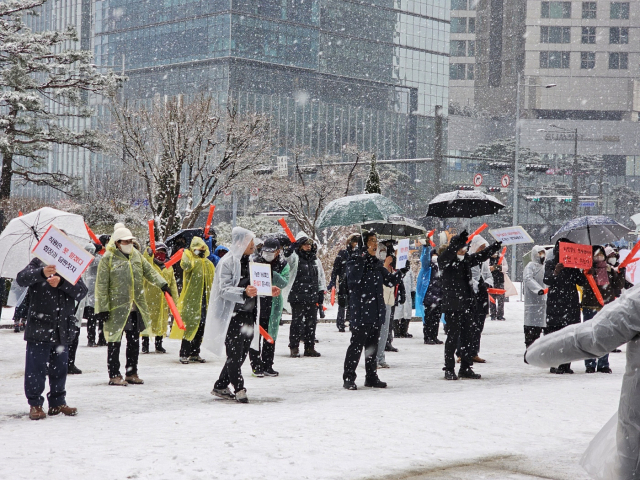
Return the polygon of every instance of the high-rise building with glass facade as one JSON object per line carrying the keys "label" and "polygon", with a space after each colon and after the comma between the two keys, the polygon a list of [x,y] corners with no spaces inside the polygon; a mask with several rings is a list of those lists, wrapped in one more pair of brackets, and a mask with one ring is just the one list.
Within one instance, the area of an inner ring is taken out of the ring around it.
{"label": "high-rise building with glass facade", "polygon": [[272,117],[280,155],[286,155],[295,147],[316,155],[338,155],[345,144],[376,153],[379,159],[428,157],[432,144],[432,117],[436,105],[448,106],[450,0],[95,0],[94,46],[97,65],[122,66],[129,79],[123,92],[127,98],[144,98],[209,91],[223,103],[231,96],[244,108],[267,113]]}

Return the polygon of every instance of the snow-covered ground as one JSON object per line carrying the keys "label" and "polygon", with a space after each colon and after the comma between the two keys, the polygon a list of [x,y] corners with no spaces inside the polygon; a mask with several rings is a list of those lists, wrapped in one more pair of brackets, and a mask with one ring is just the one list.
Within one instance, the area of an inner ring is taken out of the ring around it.
{"label": "snow-covered ground", "polygon": [[[168,355],[141,355],[139,371],[146,385],[122,387],[107,386],[106,348],[86,348],[86,333],[83,328],[77,362],[84,374],[67,378],[68,403],[80,409],[76,418],[53,417],[39,422],[30,421],[23,389],[24,342],[21,335],[7,329],[0,330],[0,479],[9,479],[333,479],[395,478],[412,479],[502,479],[523,480],[536,478],[578,480],[588,477],[576,463],[592,438],[617,409],[625,354],[611,354],[612,375],[584,373],[584,364],[574,363],[575,375],[557,375],[523,364],[522,302],[506,303],[507,322],[486,322],[481,354],[489,363],[475,366],[483,380],[450,382],[443,380],[443,347],[423,345],[420,324],[410,324],[414,339],[395,339],[399,353],[386,353],[391,369],[379,371],[380,377],[390,385],[386,390],[364,389],[364,366],[359,367],[358,392],[342,389],[342,365],[350,334],[338,334],[334,324],[318,324],[320,358],[287,358],[288,324],[282,327],[276,353],[277,378],[252,378],[247,361],[244,370],[250,405],[214,399],[209,393],[223,363],[209,354],[207,364],[185,365],[178,364],[178,341],[167,340]],[[6,323],[12,311],[2,311]]]}

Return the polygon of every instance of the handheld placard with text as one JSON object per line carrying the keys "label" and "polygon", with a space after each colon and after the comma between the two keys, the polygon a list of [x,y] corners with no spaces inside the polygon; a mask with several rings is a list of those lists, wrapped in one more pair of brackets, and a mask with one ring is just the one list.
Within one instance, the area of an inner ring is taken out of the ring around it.
{"label": "handheld placard with text", "polygon": [[33,250],[32,253],[46,264],[55,266],[58,274],[66,280],[75,285],[88,266],[93,261],[94,257],[71,239],[55,226],[51,225],[40,239]]}
{"label": "handheld placard with text", "polygon": [[521,244],[534,243],[533,239],[529,235],[522,226],[515,226],[511,227],[508,227],[490,230],[490,234],[498,241],[502,242],[504,246]]}
{"label": "handheld placard with text", "polygon": [[396,263],[396,269],[400,269],[404,268],[408,259],[409,253],[409,239],[403,239],[398,242],[397,258]]}
{"label": "handheld placard with text", "polygon": [[592,267],[593,257],[593,250],[591,246],[564,242],[560,242],[559,249],[559,263],[563,263],[564,267],[570,268],[589,269]]}
{"label": "handheld placard with text", "polygon": [[257,288],[259,296],[272,296],[271,269],[271,264],[249,262],[250,272],[250,277],[251,285]]}

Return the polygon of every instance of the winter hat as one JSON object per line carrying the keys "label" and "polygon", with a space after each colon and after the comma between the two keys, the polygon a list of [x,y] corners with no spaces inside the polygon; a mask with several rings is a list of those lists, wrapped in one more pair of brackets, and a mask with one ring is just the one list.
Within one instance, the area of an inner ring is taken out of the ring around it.
{"label": "winter hat", "polygon": [[169,254],[169,250],[165,243],[161,242],[156,242],[156,251],[160,250],[164,250],[167,254],[167,255]]}
{"label": "winter hat", "polygon": [[605,254],[607,257],[611,256],[611,255],[616,253],[616,252],[612,247],[608,246],[606,247],[605,248]]}
{"label": "winter hat", "polygon": [[274,252],[280,248],[280,243],[277,238],[272,237],[268,237],[264,242],[262,248],[262,252]]}
{"label": "winter hat", "polygon": [[125,228],[125,227],[124,223],[116,223],[114,226],[114,232],[119,229],[124,228]]}
{"label": "winter hat", "polygon": [[130,230],[126,228],[122,227],[114,231],[113,236],[112,234],[111,240],[113,243],[117,243],[118,241],[125,240],[133,240],[135,237],[132,235]]}
{"label": "winter hat", "polygon": [[254,245],[257,247],[255,248],[260,248],[263,244],[264,246],[264,241],[260,238],[256,237],[255,239],[254,237]]}

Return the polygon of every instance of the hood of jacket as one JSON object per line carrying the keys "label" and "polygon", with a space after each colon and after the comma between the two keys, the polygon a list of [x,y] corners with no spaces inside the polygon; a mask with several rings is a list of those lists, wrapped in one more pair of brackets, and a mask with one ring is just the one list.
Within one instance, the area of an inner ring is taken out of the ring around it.
{"label": "hood of jacket", "polygon": [[194,236],[191,242],[189,249],[195,256],[195,250],[202,250],[206,253],[204,253],[204,258],[207,258],[210,254],[209,248],[208,247],[205,242],[201,237],[195,236]]}
{"label": "hood of jacket", "polygon": [[214,251],[214,254],[219,257],[222,252],[229,252],[229,250],[226,246],[220,245],[216,247]]}

